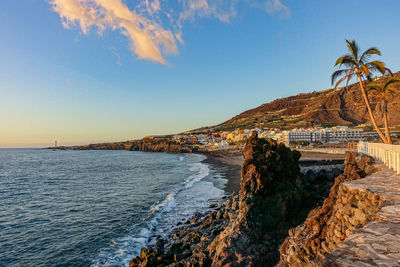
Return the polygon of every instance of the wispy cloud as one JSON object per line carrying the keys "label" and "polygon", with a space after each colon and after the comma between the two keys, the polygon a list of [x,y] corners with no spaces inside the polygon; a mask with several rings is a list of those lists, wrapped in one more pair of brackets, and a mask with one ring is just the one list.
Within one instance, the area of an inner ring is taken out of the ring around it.
{"label": "wispy cloud", "polygon": [[204,0],[188,0],[182,1],[183,7],[183,11],[180,13],[179,20],[182,23],[187,20],[193,20],[198,18],[209,17],[213,17],[223,22],[229,22],[232,17],[236,16],[236,1],[234,0],[227,1],[223,0],[214,0],[210,1]]}
{"label": "wispy cloud", "polygon": [[121,57],[118,52],[116,48],[114,47],[108,47],[108,50],[117,57],[117,61],[116,63],[121,66],[122,66]]}
{"label": "wispy cloud", "polygon": [[[201,18],[214,18],[226,23],[230,22],[236,15],[237,11],[237,2],[240,0],[182,0],[174,1],[174,9],[169,4],[169,0],[143,0],[136,2],[135,6],[128,6],[124,0],[47,0],[51,4],[53,11],[59,14],[62,24],[65,28],[71,28],[71,26],[78,26],[85,35],[89,33],[92,28],[96,28],[100,35],[107,29],[118,31],[124,35],[129,39],[132,50],[137,57],[141,59],[145,59],[164,64],[168,64],[164,57],[165,55],[178,53],[177,42],[183,44],[184,42],[182,35],[184,23],[188,21],[194,21]],[[290,17],[290,11],[288,7],[282,4],[280,0],[267,0],[266,2],[258,3],[258,7],[263,9],[269,14]]]}
{"label": "wispy cloud", "polygon": [[265,10],[268,14],[273,15],[277,15],[281,17],[282,18],[290,18],[291,14],[291,12],[289,8],[280,1],[282,0],[267,0],[266,2],[255,4],[259,7]]}

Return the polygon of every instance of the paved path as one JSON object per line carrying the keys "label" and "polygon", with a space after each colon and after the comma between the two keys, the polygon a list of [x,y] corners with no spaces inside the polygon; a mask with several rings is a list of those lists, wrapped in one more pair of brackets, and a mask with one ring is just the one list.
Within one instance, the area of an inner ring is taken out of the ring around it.
{"label": "paved path", "polygon": [[360,229],[354,230],[352,235],[349,236],[345,242],[338,245],[338,249],[326,256],[340,266],[350,266],[354,267],[363,266],[400,266],[400,176],[382,165],[382,171],[370,175],[365,178],[344,183],[344,185],[355,190],[368,190],[383,197],[386,201],[386,203],[377,214],[377,220],[369,223]]}

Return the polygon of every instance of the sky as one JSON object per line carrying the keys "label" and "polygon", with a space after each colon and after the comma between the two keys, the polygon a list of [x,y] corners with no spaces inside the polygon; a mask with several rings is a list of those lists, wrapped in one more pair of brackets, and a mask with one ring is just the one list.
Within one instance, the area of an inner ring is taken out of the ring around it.
{"label": "sky", "polygon": [[220,123],[244,111],[275,99],[300,93],[331,88],[330,79],[336,58],[346,53],[345,39],[355,39],[363,49],[376,45],[382,52],[382,59],[392,71],[400,71],[400,35],[399,0],[166,0],[19,0],[15,1],[0,1],[0,147],[45,147],[54,144],[55,140],[64,145],[130,140],[153,134],[169,134]]}

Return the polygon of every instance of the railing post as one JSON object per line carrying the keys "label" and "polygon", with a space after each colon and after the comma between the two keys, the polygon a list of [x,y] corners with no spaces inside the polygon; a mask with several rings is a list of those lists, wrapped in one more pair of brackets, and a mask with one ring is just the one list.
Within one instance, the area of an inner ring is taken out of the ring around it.
{"label": "railing post", "polygon": [[398,151],[397,156],[397,174],[399,174],[400,176],[400,151]]}

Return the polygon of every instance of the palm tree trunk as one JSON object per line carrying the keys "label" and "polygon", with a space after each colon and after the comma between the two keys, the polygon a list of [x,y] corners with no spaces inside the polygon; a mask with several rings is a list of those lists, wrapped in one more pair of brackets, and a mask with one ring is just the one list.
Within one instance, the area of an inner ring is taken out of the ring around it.
{"label": "palm tree trunk", "polygon": [[359,83],[363,98],[365,103],[367,107],[368,112],[372,123],[374,127],[378,134],[385,144],[389,143],[388,142],[384,135],[376,123],[374,116],[372,112],[370,104],[367,96],[365,90],[364,86],[362,82],[361,75],[357,75],[359,79]]}
{"label": "palm tree trunk", "polygon": [[385,129],[385,133],[388,143],[388,144],[392,144],[392,140],[391,140],[389,128],[388,123],[388,115],[387,108],[387,104],[385,101],[384,106],[385,104],[384,109],[384,119]]}

